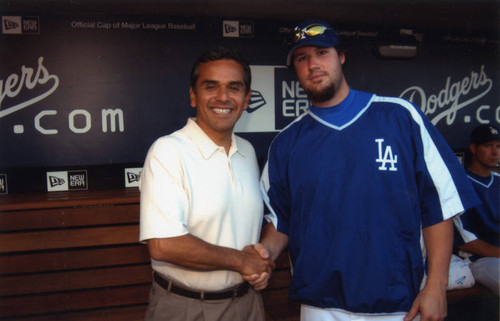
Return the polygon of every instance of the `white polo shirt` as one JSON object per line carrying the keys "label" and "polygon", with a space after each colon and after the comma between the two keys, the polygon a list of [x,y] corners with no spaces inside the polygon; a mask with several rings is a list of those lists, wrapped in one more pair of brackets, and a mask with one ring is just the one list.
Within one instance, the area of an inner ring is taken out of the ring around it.
{"label": "white polo shirt", "polygon": [[[140,229],[140,241],[144,242],[149,239],[181,236],[189,233],[212,244],[241,250],[244,246],[258,242],[263,216],[263,204],[259,186],[259,170],[254,149],[249,142],[233,134],[229,157],[223,147],[216,145],[201,129],[193,119],[189,119],[185,127],[169,135],[159,138],[151,147],[146,158],[141,176]],[[167,262],[152,260],[153,269],[163,275],[192,289],[215,291],[227,288],[242,282],[241,274],[231,271],[199,271],[178,266]]]}

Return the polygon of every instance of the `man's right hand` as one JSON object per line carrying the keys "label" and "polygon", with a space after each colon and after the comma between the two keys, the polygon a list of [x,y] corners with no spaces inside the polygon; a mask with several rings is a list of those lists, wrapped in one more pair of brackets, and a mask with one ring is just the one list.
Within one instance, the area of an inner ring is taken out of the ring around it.
{"label": "man's right hand", "polygon": [[257,254],[261,260],[264,260],[269,263],[266,269],[260,273],[246,274],[242,274],[243,279],[251,285],[257,290],[261,290],[267,287],[272,271],[275,267],[275,263],[270,257],[269,251],[261,244],[256,244],[247,246],[242,250],[245,252],[250,253],[253,255]]}

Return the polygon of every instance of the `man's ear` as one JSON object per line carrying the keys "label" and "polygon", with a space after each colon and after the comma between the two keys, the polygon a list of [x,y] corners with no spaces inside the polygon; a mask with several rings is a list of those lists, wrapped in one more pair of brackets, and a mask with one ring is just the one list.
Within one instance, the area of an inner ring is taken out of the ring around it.
{"label": "man's ear", "polygon": [[477,145],[472,143],[470,144],[469,145],[469,149],[472,155],[475,155],[477,146],[475,146]]}
{"label": "man's ear", "polygon": [[192,87],[191,86],[189,90],[190,98],[190,103],[191,107],[196,108],[196,95]]}
{"label": "man's ear", "polygon": [[342,65],[345,63],[346,57],[344,52],[342,52],[344,51],[340,52],[339,57]]}
{"label": "man's ear", "polygon": [[245,98],[245,106],[244,104],[243,108],[245,111],[249,106],[249,102],[251,97],[252,91],[251,89],[250,89],[247,94]]}

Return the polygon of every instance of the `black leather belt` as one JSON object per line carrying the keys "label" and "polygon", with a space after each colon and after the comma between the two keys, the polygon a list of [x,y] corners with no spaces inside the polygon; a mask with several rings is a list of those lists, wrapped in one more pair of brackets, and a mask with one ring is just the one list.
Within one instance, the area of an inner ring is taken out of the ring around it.
{"label": "black leather belt", "polygon": [[217,292],[207,292],[203,291],[199,292],[193,291],[183,288],[174,285],[172,281],[162,278],[158,273],[154,272],[153,276],[156,283],[166,290],[178,295],[190,298],[202,300],[220,300],[241,297],[245,295],[249,291],[250,286],[247,282],[242,283],[238,286],[233,289],[227,291]]}

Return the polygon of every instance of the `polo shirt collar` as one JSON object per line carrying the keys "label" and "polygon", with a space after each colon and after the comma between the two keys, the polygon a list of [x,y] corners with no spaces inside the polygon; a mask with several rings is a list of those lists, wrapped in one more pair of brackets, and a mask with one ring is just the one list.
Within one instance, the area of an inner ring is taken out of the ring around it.
{"label": "polo shirt collar", "polygon": [[[195,143],[205,159],[209,158],[221,147],[216,144],[213,141],[199,126],[196,122],[196,118],[189,118],[186,125],[186,129],[189,136],[192,137]],[[244,156],[244,154],[239,150],[237,145],[236,140],[234,133],[232,133],[231,140],[231,145],[229,153],[230,158],[234,153],[238,152],[240,155]]]}

